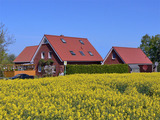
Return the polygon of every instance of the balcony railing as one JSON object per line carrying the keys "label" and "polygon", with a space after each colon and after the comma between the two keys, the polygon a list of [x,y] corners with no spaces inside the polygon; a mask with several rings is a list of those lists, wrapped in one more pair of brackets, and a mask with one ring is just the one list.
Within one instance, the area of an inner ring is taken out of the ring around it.
{"label": "balcony railing", "polygon": [[12,64],[8,64],[6,65],[0,65],[0,70],[3,71],[4,76],[7,77],[12,77],[18,74],[26,74],[35,76],[36,74],[35,69],[35,65],[33,64],[17,64],[19,65]]}

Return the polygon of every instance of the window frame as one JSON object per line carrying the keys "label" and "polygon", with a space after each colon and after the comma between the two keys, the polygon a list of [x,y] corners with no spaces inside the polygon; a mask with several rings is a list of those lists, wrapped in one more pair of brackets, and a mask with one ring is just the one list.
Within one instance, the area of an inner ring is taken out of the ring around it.
{"label": "window frame", "polygon": [[48,59],[51,59],[52,57],[52,51],[49,51],[48,54]]}
{"label": "window frame", "polygon": [[38,72],[42,72],[42,68],[41,65],[38,65]]}
{"label": "window frame", "polygon": [[49,44],[49,43],[47,39],[44,39],[44,44]]}
{"label": "window frame", "polygon": [[84,55],[83,51],[79,51],[82,56],[85,56],[85,53]]}
{"label": "window frame", "polygon": [[94,56],[92,52],[90,51],[88,51],[88,52],[90,56]]}
{"label": "window frame", "polygon": [[85,45],[83,41],[81,40],[78,41],[83,45]]}
{"label": "window frame", "polygon": [[116,56],[115,52],[112,52],[112,59],[113,61],[116,57]]}
{"label": "window frame", "polygon": [[60,38],[63,43],[66,43],[66,41],[62,38]]}
{"label": "window frame", "polygon": [[41,59],[45,59],[45,52],[41,52]]}
{"label": "window frame", "polygon": [[77,54],[72,51],[70,51],[71,55],[75,56]]}

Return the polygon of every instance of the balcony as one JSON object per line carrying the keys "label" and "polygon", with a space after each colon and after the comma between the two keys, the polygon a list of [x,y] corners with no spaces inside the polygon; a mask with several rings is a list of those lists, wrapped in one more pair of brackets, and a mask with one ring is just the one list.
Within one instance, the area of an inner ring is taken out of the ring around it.
{"label": "balcony", "polygon": [[18,74],[26,74],[34,76],[36,75],[35,65],[33,64],[17,64],[19,65],[12,64],[8,64],[6,65],[2,65],[0,66],[1,68],[0,69],[3,71],[4,77],[12,77]]}

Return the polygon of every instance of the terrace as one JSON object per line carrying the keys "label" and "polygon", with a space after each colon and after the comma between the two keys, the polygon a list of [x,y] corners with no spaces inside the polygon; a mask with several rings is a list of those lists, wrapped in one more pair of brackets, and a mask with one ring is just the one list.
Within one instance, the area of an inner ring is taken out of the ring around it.
{"label": "terrace", "polygon": [[5,65],[0,65],[0,70],[4,72],[3,73],[4,77],[12,77],[18,74],[26,74],[34,76],[36,75],[35,66],[34,64],[17,64],[19,65],[12,64],[9,64]]}

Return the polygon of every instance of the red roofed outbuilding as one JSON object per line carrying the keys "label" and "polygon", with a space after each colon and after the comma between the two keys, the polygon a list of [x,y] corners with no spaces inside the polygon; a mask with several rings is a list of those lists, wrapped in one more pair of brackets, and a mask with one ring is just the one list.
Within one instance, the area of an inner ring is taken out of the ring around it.
{"label": "red roofed outbuilding", "polygon": [[140,48],[136,48],[122,47],[112,47],[108,54],[107,55],[102,63],[103,64],[128,64],[130,68],[130,72],[152,72],[152,62],[150,60],[144,53]]}
{"label": "red roofed outbuilding", "polygon": [[64,61],[67,61],[67,64],[101,64],[101,63],[103,60],[99,53],[96,50],[88,40],[87,38],[68,37],[62,35],[58,36],[52,35],[44,35],[39,45],[38,46],[34,46],[26,47],[19,55],[14,61],[15,64],[35,64],[36,68],[36,75],[42,75],[41,72],[38,71],[38,64],[40,59],[42,59],[46,60],[51,59],[54,61],[54,65],[56,66],[56,75],[58,75],[61,67],[63,67],[64,63]]}

